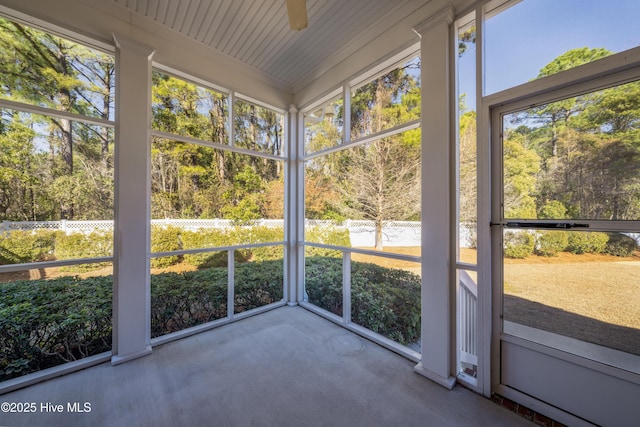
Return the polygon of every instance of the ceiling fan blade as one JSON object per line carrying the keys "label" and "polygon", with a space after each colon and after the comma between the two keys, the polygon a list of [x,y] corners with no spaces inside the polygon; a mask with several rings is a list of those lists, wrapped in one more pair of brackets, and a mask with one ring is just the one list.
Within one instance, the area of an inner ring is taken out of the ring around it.
{"label": "ceiling fan blade", "polygon": [[286,0],[287,4],[288,15],[291,29],[297,31],[301,30],[307,27],[307,19],[306,0]]}

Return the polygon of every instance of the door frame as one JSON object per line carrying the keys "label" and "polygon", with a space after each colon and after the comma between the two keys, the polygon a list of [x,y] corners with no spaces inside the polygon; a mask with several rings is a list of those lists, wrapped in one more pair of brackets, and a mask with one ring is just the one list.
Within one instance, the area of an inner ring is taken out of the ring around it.
{"label": "door frame", "polygon": [[[490,320],[484,324],[491,331],[480,334],[485,341],[485,356],[490,362],[486,365],[490,370],[483,385],[484,390],[503,395],[555,419],[570,424],[580,425],[586,422],[582,417],[573,415],[562,408],[518,391],[501,382],[501,363],[502,344],[505,337],[502,332],[502,227],[498,225],[491,226],[491,221],[501,220],[502,180],[502,155],[500,138],[501,124],[501,114],[526,108],[640,79],[640,47],[622,54],[618,54],[551,76],[524,84],[482,99],[478,125],[480,201],[479,217],[489,220],[480,232],[484,234],[486,243],[481,247],[482,255],[479,259],[481,280],[484,284],[484,299],[489,303],[484,305],[483,313],[490,313]],[[640,376],[578,356],[514,337],[518,344],[534,352],[587,370],[635,384],[640,392]],[[640,221],[621,221],[607,222],[604,228],[601,221],[579,221],[590,223],[589,231],[619,231],[640,230]]]}

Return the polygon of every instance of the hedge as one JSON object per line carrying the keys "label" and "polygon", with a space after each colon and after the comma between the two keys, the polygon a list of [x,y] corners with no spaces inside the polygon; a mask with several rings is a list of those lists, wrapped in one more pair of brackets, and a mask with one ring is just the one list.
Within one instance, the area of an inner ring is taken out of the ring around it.
{"label": "hedge", "polygon": [[542,256],[557,256],[559,252],[564,251],[568,245],[569,238],[567,232],[552,230],[550,231],[542,231],[538,233],[536,237],[535,254]]}
{"label": "hedge", "polygon": [[[420,337],[420,323],[421,315],[420,300],[421,280],[419,276],[404,270],[385,268],[372,263],[352,262],[351,267],[351,320],[356,323],[402,344],[415,343]],[[342,259],[327,257],[307,257],[305,261],[305,288],[309,302],[342,317]]]}
{"label": "hedge", "polygon": [[16,231],[0,233],[0,264],[11,264],[37,262],[47,260],[53,257],[56,238],[59,232],[47,230],[37,230],[35,231]]}
{"label": "hedge", "polygon": [[[237,226],[229,229],[203,229],[196,231],[183,231],[181,235],[183,249],[194,249],[230,246],[251,243],[262,243],[284,241],[284,229],[279,227],[253,226]],[[235,250],[234,257],[236,262],[273,260],[283,258],[284,254],[282,245],[242,249]],[[185,262],[198,268],[220,267],[227,265],[227,251],[184,255]]]}
{"label": "hedge", "polygon": [[574,232],[569,232],[567,251],[575,254],[594,253],[599,254],[605,251],[609,237],[606,233],[600,232],[584,232],[576,231]]}
{"label": "hedge", "polygon": [[[345,228],[331,227],[324,227],[317,226],[313,227],[307,227],[305,230],[305,241],[309,242],[327,244],[345,247],[351,247],[349,230]],[[307,246],[305,252],[306,256],[309,257],[318,256],[338,258],[342,256],[342,251],[329,249]]]}
{"label": "hedge", "polygon": [[[35,280],[0,283],[0,381],[5,380],[111,350],[112,337],[112,276],[85,278],[65,277],[48,280]],[[227,316],[227,268],[213,268],[208,270],[180,273],[164,273],[151,276],[151,336],[156,337]],[[240,312],[278,301],[283,298],[283,260],[240,264],[235,269],[235,313]]]}
{"label": "hedge", "polygon": [[[0,284],[0,382],[9,379],[110,350],[112,338],[112,276],[90,278],[66,277],[48,280],[19,281]],[[405,271],[384,268],[373,264],[352,262],[352,321],[401,343],[410,343],[418,340],[420,333],[420,277]],[[227,313],[227,268],[217,268],[181,273],[164,273],[151,276],[151,336],[155,337],[225,317]],[[244,263],[235,267],[235,291],[234,312],[238,313],[281,300],[283,296],[283,260]],[[314,257],[306,259],[307,271],[306,289],[312,302],[334,312],[342,308],[342,265],[340,259],[328,257]]]}
{"label": "hedge", "polygon": [[[61,233],[57,233],[55,241],[55,259],[60,260],[83,258],[102,257],[113,256],[113,233],[104,231],[95,231],[88,234],[78,233],[67,234]],[[83,264],[64,267],[60,270],[72,272],[83,272],[98,269],[110,265],[110,263],[96,263],[92,264]]]}
{"label": "hedge", "polygon": [[73,277],[66,277],[50,280],[19,281],[0,284],[0,380],[8,379],[110,350],[111,345],[112,291],[112,278],[104,276],[84,279]]}
{"label": "hedge", "polygon": [[[174,226],[163,226],[153,225],[151,228],[150,245],[151,252],[167,252],[176,251],[182,249],[181,238],[182,229]],[[164,257],[155,257],[150,260],[150,264],[152,268],[161,268],[176,264],[181,261],[179,256],[166,256]]]}
{"label": "hedge", "polygon": [[504,235],[503,243],[504,255],[507,258],[523,259],[534,253],[533,252],[535,247],[535,239],[533,235],[525,231],[506,231]]}
{"label": "hedge", "polygon": [[609,233],[605,251],[608,254],[615,256],[626,257],[631,256],[636,249],[638,245],[635,239],[626,235],[619,233]]}

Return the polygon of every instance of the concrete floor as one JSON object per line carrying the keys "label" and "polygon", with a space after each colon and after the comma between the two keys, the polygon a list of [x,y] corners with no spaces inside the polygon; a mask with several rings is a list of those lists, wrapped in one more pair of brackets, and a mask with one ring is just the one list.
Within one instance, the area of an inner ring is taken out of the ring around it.
{"label": "concrete floor", "polygon": [[[37,412],[30,414],[0,414],[0,426],[317,426],[527,426],[531,423],[482,397],[457,385],[451,392],[413,372],[413,363],[299,307],[284,307],[155,348],[152,355],[114,367],[107,363],[0,396],[0,402],[36,402]],[[68,413],[67,403],[90,403],[90,412]],[[40,410],[48,403],[64,406],[64,413],[47,413]]]}

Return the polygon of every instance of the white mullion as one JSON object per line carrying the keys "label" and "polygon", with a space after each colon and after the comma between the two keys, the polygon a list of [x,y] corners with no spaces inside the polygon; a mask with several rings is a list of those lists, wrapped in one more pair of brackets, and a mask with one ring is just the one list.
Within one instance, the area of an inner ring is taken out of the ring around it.
{"label": "white mullion", "polygon": [[346,325],[351,323],[351,252],[345,249],[343,252],[343,270],[342,268],[343,274],[343,321]]}
{"label": "white mullion", "polygon": [[227,287],[228,285],[227,300],[227,316],[229,320],[233,320],[234,316],[234,309],[235,289],[234,291],[235,283],[235,264],[234,249],[229,249],[227,253],[228,257],[228,264],[227,268],[228,272]]}
{"label": "white mullion", "polygon": [[74,122],[101,126],[111,128],[115,128],[115,123],[114,121],[77,114],[48,108],[21,102],[13,101],[6,99],[0,99],[0,108],[5,108],[22,112],[70,120]]}
{"label": "white mullion", "polygon": [[235,140],[234,142],[235,137],[234,122],[235,117],[234,108],[235,98],[235,94],[232,90],[228,96],[227,100],[228,114],[227,118],[228,122],[227,121],[228,133],[228,147],[235,147]]}
{"label": "white mullion", "polygon": [[37,269],[41,269],[65,266],[98,263],[111,262],[115,261],[113,257],[96,257],[92,258],[79,258],[68,260],[47,261],[27,263],[4,265],[0,265],[0,273],[5,273]]}
{"label": "white mullion", "polygon": [[160,138],[199,145],[211,148],[235,152],[240,154],[244,154],[257,157],[265,158],[278,161],[284,161],[283,157],[267,153],[245,149],[209,141],[202,140],[191,137],[178,135],[162,131],[153,130],[152,135]]}
{"label": "white mullion", "polygon": [[343,144],[348,144],[351,140],[351,87],[346,83],[343,87]]}
{"label": "white mullion", "polygon": [[308,154],[303,157],[303,160],[308,160],[330,154],[350,148],[359,146],[402,133],[407,131],[416,129],[421,127],[420,119],[416,119],[376,133],[336,146],[328,148],[312,153]]}

